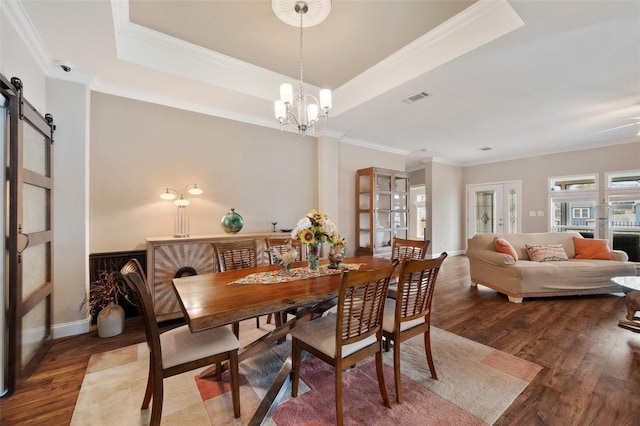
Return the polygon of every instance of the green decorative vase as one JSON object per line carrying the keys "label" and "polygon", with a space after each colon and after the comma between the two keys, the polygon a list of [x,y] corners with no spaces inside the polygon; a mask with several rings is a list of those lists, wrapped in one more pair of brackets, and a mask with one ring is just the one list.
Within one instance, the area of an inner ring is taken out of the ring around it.
{"label": "green decorative vase", "polygon": [[238,213],[236,213],[234,208],[231,208],[229,213],[222,217],[221,225],[222,229],[227,233],[231,234],[235,234],[239,232],[242,228],[244,224],[243,219]]}

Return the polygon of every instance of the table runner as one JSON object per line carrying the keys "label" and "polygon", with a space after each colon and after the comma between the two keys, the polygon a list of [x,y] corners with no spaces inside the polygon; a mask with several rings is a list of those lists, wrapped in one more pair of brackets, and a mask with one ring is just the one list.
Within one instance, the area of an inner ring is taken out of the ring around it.
{"label": "table runner", "polygon": [[235,284],[272,284],[295,281],[313,277],[340,273],[344,270],[358,270],[363,263],[341,263],[339,269],[329,269],[328,265],[320,265],[317,272],[312,272],[306,267],[291,268],[291,276],[279,276],[280,270],[255,273],[250,274],[245,277],[229,283],[228,285]]}

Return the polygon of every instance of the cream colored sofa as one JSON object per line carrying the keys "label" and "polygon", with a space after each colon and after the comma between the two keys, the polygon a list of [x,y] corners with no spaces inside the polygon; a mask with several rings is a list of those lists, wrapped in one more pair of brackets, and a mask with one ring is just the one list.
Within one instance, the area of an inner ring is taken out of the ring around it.
{"label": "cream colored sofa", "polygon": [[[508,296],[510,302],[521,303],[524,297],[539,297],[565,295],[603,294],[624,291],[621,287],[610,283],[613,276],[623,276],[636,275],[635,263],[629,262],[625,252],[612,250],[612,260],[591,260],[575,259],[573,237],[582,238],[580,234],[572,232],[550,232],[544,233],[501,234],[478,234],[468,240],[467,256],[469,260],[472,285],[482,284]],[[535,262],[530,260],[525,244],[535,245],[542,244],[562,244],[569,261]],[[497,236],[504,238],[513,246],[519,256],[517,262],[509,255],[496,251],[494,241]]]}

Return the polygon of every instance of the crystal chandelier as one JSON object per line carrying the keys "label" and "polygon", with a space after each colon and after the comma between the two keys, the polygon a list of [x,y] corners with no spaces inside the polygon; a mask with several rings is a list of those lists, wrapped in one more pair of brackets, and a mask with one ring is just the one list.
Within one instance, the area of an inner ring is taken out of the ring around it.
{"label": "crystal chandelier", "polygon": [[323,21],[328,14],[331,6],[331,0],[314,0],[302,1],[282,0],[272,0],[272,7],[276,15],[286,23],[293,25],[291,18],[294,12],[299,17],[300,33],[300,48],[299,52],[300,68],[299,91],[294,94],[292,84],[285,83],[280,85],[280,100],[275,100],[275,118],[279,120],[281,132],[286,124],[297,129],[301,135],[305,136],[309,128],[312,132],[319,118],[323,117],[328,120],[328,113],[332,106],[331,90],[327,89],[320,90],[319,99],[312,95],[305,92],[303,85],[303,19],[311,7],[313,13],[308,15],[307,26],[315,25]]}

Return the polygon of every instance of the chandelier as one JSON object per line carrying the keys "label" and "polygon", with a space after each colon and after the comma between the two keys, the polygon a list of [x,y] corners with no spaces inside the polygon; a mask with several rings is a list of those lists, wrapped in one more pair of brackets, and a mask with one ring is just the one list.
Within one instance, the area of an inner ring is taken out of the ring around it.
{"label": "chandelier", "polygon": [[[316,25],[324,20],[328,15],[331,5],[331,0],[312,0],[304,1],[282,0],[272,0],[272,8],[277,17],[288,24],[294,25],[295,20],[299,15],[300,41],[299,57],[300,63],[300,75],[298,92],[294,92],[291,84],[285,83],[280,85],[280,99],[275,101],[275,118],[279,121],[281,132],[286,124],[296,129],[304,137],[310,128],[312,132],[319,118],[323,117],[328,121],[328,113],[332,106],[331,90],[327,89],[319,90],[319,99],[312,95],[305,92],[303,82],[303,27]],[[306,14],[307,22],[302,21]]]}

